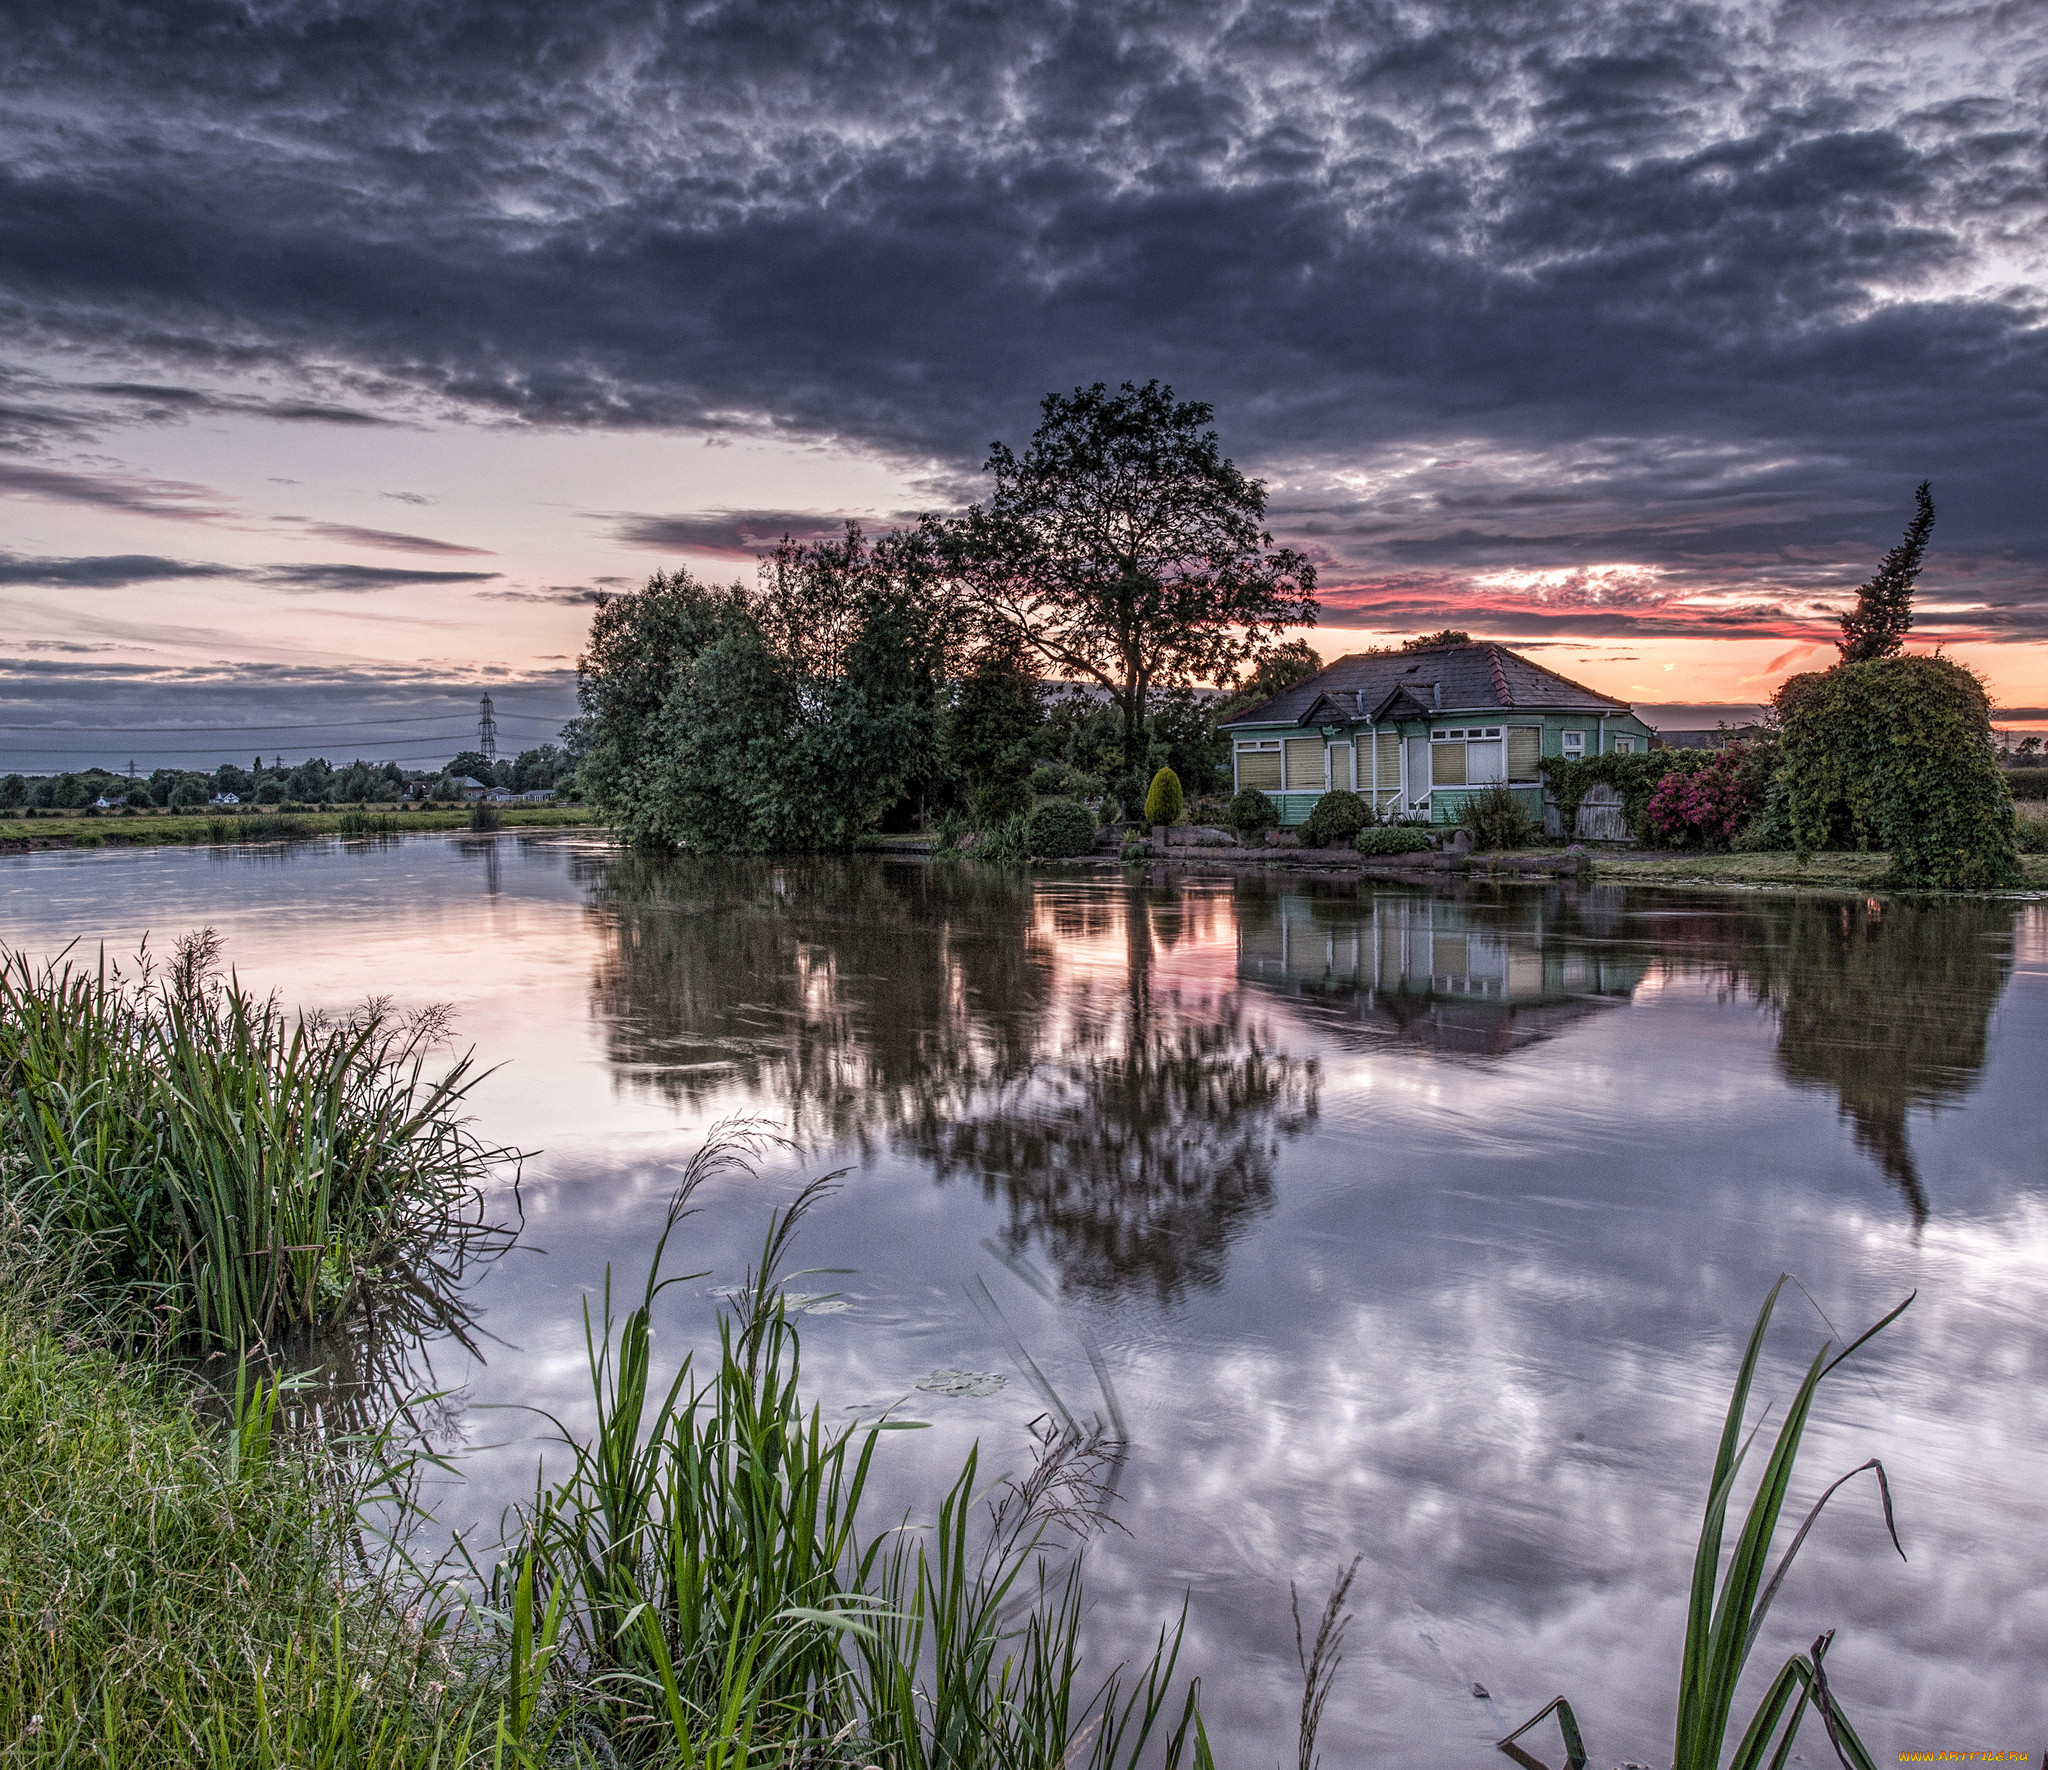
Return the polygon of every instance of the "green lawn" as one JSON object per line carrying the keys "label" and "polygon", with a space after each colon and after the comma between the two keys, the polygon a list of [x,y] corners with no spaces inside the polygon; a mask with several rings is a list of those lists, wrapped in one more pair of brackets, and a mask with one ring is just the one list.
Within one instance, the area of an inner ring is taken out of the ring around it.
{"label": "green lawn", "polygon": [[[1701,855],[1622,855],[1594,860],[1593,875],[1595,880],[1668,885],[1732,885],[1834,891],[1857,891],[1881,889],[1890,864],[1888,854],[1865,852],[1831,852],[1812,855],[1803,863],[1791,853],[1748,853]],[[2026,889],[2048,889],[2048,855],[2022,855],[2021,861]]]}

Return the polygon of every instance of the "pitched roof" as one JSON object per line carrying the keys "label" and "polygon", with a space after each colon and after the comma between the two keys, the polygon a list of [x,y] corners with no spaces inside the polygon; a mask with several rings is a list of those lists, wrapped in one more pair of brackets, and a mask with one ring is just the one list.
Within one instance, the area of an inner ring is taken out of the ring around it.
{"label": "pitched roof", "polygon": [[1268,700],[1224,722],[1225,727],[1422,716],[1431,712],[1568,710],[1615,715],[1629,712],[1628,704],[1584,687],[1495,643],[1475,642],[1396,652],[1348,654]]}

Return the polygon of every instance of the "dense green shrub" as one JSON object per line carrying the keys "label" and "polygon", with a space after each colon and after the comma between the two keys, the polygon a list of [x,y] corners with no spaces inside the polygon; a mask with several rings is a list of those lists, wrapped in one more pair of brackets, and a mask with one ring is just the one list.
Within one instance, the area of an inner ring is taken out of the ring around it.
{"label": "dense green shrub", "polygon": [[1171,825],[1180,821],[1184,808],[1184,798],[1180,780],[1171,768],[1161,768],[1153,777],[1145,798],[1143,822],[1148,826]]}
{"label": "dense green shrub", "polygon": [[1775,702],[1783,728],[1781,773],[1786,781],[1793,838],[1802,855],[1849,838],[1858,847],[1883,849],[1892,856],[1892,884],[1979,890],[2009,885],[2017,878],[2014,805],[1991,748],[1988,695],[1972,672],[1945,657],[1910,655],[1877,659],[1792,678],[1780,689]]}
{"label": "dense green shrub", "polygon": [[2048,800],[2048,768],[2023,768],[2005,771],[2004,780],[2014,800]]}
{"label": "dense green shrub", "polygon": [[1304,845],[1322,847],[1349,843],[1359,831],[1375,822],[1374,813],[1366,801],[1355,793],[1344,789],[1334,789],[1323,794],[1315,803],[1302,829]]}
{"label": "dense green shrub", "polygon": [[1358,852],[1365,855],[1388,855],[1429,850],[1434,844],[1426,829],[1418,825],[1389,824],[1369,826],[1359,830],[1354,838],[1354,844]]}
{"label": "dense green shrub", "polygon": [[1255,840],[1262,831],[1279,826],[1279,812],[1271,798],[1265,793],[1255,788],[1243,788],[1230,799],[1224,813],[1224,822],[1244,840]]}
{"label": "dense green shrub", "polygon": [[2031,854],[2048,854],[2048,817],[2023,817],[2016,820],[2016,845],[2020,853]]}
{"label": "dense green shrub", "polygon": [[1481,850],[1515,849],[1528,845],[1537,835],[1537,825],[1514,791],[1505,785],[1495,785],[1482,792],[1468,796],[1459,808],[1458,824],[1472,835],[1474,848]]}
{"label": "dense green shrub", "polygon": [[1041,804],[1031,813],[1026,826],[1026,839],[1031,854],[1045,858],[1065,858],[1085,853],[1093,847],[1096,822],[1087,808],[1070,799],[1051,799]]}

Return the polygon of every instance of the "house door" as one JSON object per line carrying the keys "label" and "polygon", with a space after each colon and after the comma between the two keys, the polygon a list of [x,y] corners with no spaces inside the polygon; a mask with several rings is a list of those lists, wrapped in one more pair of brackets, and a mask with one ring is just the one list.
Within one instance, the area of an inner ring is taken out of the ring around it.
{"label": "house door", "polygon": [[1355,791],[1355,782],[1353,776],[1353,748],[1349,743],[1329,745],[1328,750],[1328,779],[1330,790]]}
{"label": "house door", "polygon": [[1411,809],[1421,805],[1431,790],[1431,745],[1427,734],[1408,738],[1404,745],[1404,805]]}

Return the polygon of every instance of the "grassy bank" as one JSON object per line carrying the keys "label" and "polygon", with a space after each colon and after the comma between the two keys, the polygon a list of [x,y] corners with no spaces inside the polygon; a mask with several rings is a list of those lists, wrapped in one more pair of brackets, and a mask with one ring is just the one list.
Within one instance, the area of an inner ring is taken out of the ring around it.
{"label": "grassy bank", "polygon": [[[1879,852],[1819,853],[1803,862],[1791,853],[1675,854],[1650,852],[1597,857],[1592,874],[1597,881],[1671,885],[1708,885],[1864,892],[1885,889],[1891,857]],[[2025,854],[2020,857],[2023,889],[2048,890],[2048,855]]]}
{"label": "grassy bank", "polygon": [[261,1386],[227,1423],[201,1414],[189,1383],[150,1363],[122,1363],[52,1308],[25,1306],[12,1282],[0,1326],[0,1668],[0,1764],[134,1770],[325,1765],[418,1770],[475,1763],[490,1741],[494,1693],[479,1638],[446,1612],[421,1612],[416,1594],[358,1559],[347,1461],[283,1430],[275,1388]]}
{"label": "grassy bank", "polygon": [[[14,816],[0,819],[0,852],[45,848],[231,844],[301,839],[317,836],[380,835],[467,830],[472,821],[467,807],[430,810],[386,810],[349,808],[296,811],[253,810],[181,813],[166,812]],[[600,822],[594,812],[579,806],[494,807],[503,829],[593,826]]]}

